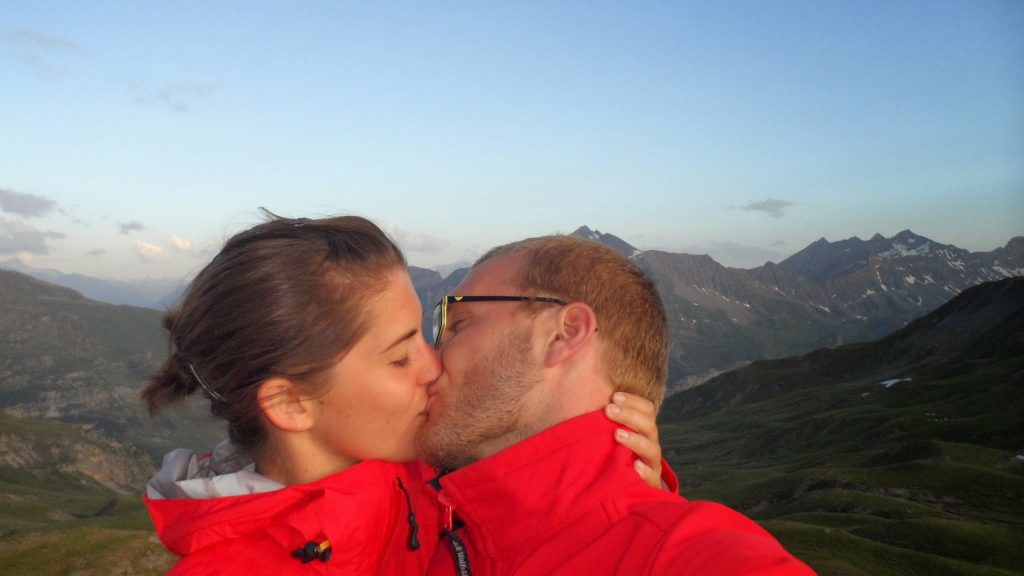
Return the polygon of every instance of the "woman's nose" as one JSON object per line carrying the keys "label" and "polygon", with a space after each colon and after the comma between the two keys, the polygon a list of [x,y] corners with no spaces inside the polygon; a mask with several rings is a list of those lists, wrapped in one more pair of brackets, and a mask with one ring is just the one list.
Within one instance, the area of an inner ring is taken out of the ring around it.
{"label": "woman's nose", "polygon": [[420,372],[419,384],[428,384],[436,380],[440,375],[442,368],[439,352],[431,345],[424,342],[424,364]]}

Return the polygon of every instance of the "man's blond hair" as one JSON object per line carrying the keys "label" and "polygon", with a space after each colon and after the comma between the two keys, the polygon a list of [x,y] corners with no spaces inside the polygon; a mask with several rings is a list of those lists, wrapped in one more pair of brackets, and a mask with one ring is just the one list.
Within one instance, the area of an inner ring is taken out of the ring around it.
{"label": "man's blond hair", "polygon": [[667,367],[667,324],[662,301],[652,282],[641,269],[613,250],[594,241],[570,236],[548,236],[528,239],[493,248],[477,261],[476,265],[499,256],[514,254],[524,257],[524,268],[517,282],[530,295],[556,296],[566,300],[586,303],[594,310],[604,346],[601,358],[603,367],[616,389],[645,397],[659,407],[664,396]]}

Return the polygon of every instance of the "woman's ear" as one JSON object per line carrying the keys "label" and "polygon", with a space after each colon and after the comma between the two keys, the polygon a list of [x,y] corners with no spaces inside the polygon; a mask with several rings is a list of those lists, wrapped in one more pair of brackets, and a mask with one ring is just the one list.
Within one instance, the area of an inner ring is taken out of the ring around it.
{"label": "woman's ear", "polygon": [[304,401],[299,389],[292,381],[285,378],[275,377],[266,380],[261,383],[257,392],[257,401],[267,420],[274,426],[285,431],[303,431],[311,428],[314,422],[314,403]]}
{"label": "woman's ear", "polygon": [[558,313],[556,331],[553,338],[549,343],[547,353],[545,357],[545,366],[551,367],[571,358],[590,343],[595,341],[593,337],[598,330],[596,316],[592,309],[587,304],[580,302],[573,302],[561,308]]}

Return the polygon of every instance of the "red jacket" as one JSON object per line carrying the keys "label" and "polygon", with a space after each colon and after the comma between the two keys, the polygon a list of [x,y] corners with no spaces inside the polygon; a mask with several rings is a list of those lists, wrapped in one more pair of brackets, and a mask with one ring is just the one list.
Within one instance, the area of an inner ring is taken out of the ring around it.
{"label": "red jacket", "polygon": [[[777,541],[754,522],[730,509],[714,503],[690,502],[677,495],[646,486],[632,468],[633,454],[613,441],[614,424],[597,412],[566,421],[485,459],[440,477],[439,501],[454,513],[455,532],[441,540],[427,575],[473,574],[478,576],[609,575],[814,575],[812,570],[785,551]],[[460,571],[455,562],[468,563],[468,571]]]}
{"label": "red jacket", "polygon": [[[175,575],[218,574],[242,574],[246,576],[292,574],[387,575],[404,576],[424,574],[437,543],[437,513],[433,506],[418,506],[416,511],[418,550],[410,550],[411,526],[409,522],[410,504],[415,504],[432,471],[424,465],[367,461],[313,483],[285,487],[267,492],[234,496],[205,498],[144,498],[159,536],[169,550],[182,557],[169,573]],[[306,564],[293,556],[293,551],[311,542],[318,544],[326,540],[330,543],[331,556],[325,563],[316,558]],[[409,500],[398,484],[398,478],[409,495]]]}

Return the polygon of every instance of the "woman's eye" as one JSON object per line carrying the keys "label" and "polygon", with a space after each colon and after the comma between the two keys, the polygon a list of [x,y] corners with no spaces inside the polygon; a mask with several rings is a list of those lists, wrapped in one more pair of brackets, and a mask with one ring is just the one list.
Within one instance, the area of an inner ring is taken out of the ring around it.
{"label": "woman's eye", "polygon": [[406,356],[402,358],[394,361],[391,364],[397,367],[404,367],[408,365],[410,361],[409,357],[407,356]]}

